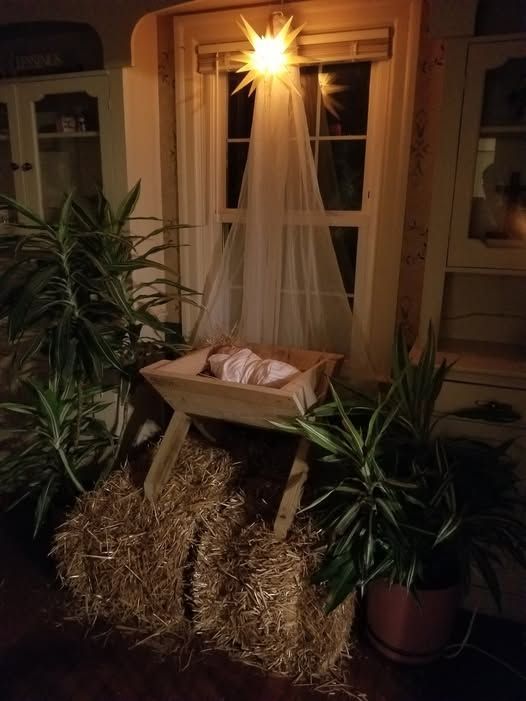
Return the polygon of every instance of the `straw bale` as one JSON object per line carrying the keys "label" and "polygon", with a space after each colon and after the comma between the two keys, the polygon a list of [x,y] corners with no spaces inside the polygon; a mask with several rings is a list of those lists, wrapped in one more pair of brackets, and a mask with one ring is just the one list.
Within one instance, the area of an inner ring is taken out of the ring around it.
{"label": "straw bale", "polygon": [[275,540],[269,523],[253,517],[249,499],[232,485],[239,480],[238,468],[230,454],[188,437],[183,447],[178,462],[154,507],[133,484],[128,471],[118,471],[97,489],[83,496],[56,535],[54,551],[60,576],[71,593],[76,616],[93,623],[99,618],[164,652],[175,652],[196,633],[201,641],[265,670],[288,675],[304,681],[329,678],[346,647],[355,604],[351,598],[327,617],[323,609],[326,591],[310,584],[310,578],[321,560],[320,535],[307,520],[298,520],[285,542]]}
{"label": "straw bale", "polygon": [[295,525],[285,542],[276,540],[271,530],[260,520],[243,527],[243,516],[234,502],[214,523],[213,529],[204,534],[198,547],[192,586],[192,596],[194,607],[194,628],[212,645],[237,657],[271,671],[309,681],[326,678],[346,650],[354,609],[353,596],[328,616],[323,609],[326,593],[321,587],[312,587],[310,579],[320,560],[319,535],[307,521]]}
{"label": "straw bale", "polygon": [[82,496],[71,514],[56,534],[54,552],[60,577],[72,595],[77,614],[92,623],[99,617],[116,626],[134,630],[143,636],[157,638],[166,634],[186,639],[190,628],[185,612],[185,581],[190,553],[200,528],[209,522],[224,500],[235,465],[226,451],[213,449],[189,438],[184,444],[177,465],[154,507],[133,484],[128,470],[116,472],[99,488]]}

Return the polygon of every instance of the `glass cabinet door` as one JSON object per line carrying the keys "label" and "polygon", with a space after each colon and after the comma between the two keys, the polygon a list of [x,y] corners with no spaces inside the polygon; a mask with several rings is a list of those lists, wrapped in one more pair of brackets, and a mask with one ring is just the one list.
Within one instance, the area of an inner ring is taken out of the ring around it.
{"label": "glass cabinet door", "polygon": [[107,102],[104,98],[105,83],[96,83],[82,90],[82,80],[42,81],[38,84],[28,84],[21,88],[19,101],[24,143],[32,146],[25,153],[21,169],[27,182],[30,205],[50,221],[56,220],[66,194],[74,190],[78,199],[87,203],[95,201],[97,190],[104,186],[101,134],[101,112]]}
{"label": "glass cabinet door", "polygon": [[526,47],[523,42],[495,42],[473,45],[469,52],[461,127],[448,266],[497,268],[513,270],[526,268]]}
{"label": "glass cabinet door", "polygon": [[[15,148],[13,135],[10,129],[10,115],[8,107],[8,100],[7,96],[0,92],[0,193],[8,196],[12,198],[16,198],[15,183],[15,174],[19,168],[19,164],[15,160]],[[0,201],[0,234],[7,230],[7,224],[14,219],[14,213]]]}

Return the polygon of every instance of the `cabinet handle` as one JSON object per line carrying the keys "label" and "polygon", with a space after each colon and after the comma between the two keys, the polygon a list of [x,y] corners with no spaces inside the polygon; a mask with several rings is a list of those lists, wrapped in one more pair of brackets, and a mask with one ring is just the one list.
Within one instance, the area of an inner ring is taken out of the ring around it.
{"label": "cabinet handle", "polygon": [[18,163],[14,162],[11,162],[10,165],[11,170],[13,171],[17,171],[19,168],[20,167]]}
{"label": "cabinet handle", "polygon": [[24,162],[21,167],[21,170],[25,172],[28,171],[32,170],[33,166],[32,164],[28,162]]}

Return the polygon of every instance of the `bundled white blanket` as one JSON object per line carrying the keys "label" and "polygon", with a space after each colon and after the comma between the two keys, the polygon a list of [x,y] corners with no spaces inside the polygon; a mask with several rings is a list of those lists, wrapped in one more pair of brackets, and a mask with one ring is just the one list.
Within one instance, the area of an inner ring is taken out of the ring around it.
{"label": "bundled white blanket", "polygon": [[261,385],[279,388],[286,384],[294,375],[298,374],[299,370],[287,363],[281,361],[269,359],[263,359],[247,348],[242,349],[232,348],[223,352],[211,355],[208,360],[212,374],[221,380],[243,384]]}

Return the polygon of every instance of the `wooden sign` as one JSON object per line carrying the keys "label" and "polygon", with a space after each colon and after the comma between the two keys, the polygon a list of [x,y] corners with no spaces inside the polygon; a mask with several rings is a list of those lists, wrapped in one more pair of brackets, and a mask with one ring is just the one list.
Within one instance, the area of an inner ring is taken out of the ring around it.
{"label": "wooden sign", "polygon": [[13,66],[13,75],[29,75],[53,73],[64,68],[64,58],[57,52],[48,52],[46,53],[35,53],[23,55],[16,55],[12,54],[9,63]]}
{"label": "wooden sign", "polygon": [[102,45],[99,38],[93,28],[79,23],[51,22],[30,22],[21,24],[0,26],[0,78],[9,78],[48,75],[99,69],[103,67]]}

